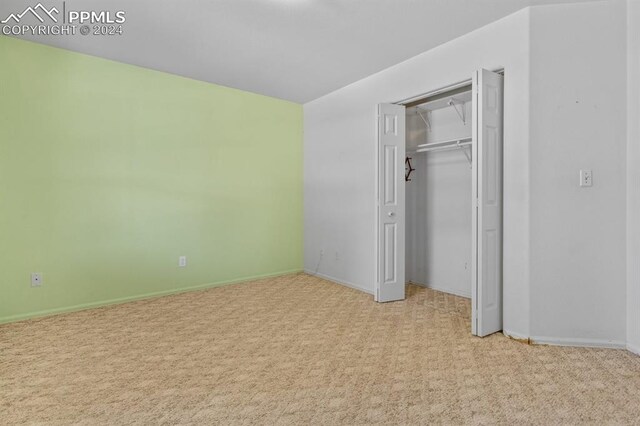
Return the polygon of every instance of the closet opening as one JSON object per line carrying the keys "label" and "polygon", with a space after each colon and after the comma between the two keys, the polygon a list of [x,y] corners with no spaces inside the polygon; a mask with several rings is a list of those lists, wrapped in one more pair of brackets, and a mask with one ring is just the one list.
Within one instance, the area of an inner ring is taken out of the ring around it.
{"label": "closet opening", "polygon": [[482,337],[502,330],[502,246],[503,74],[481,69],[474,73],[471,80],[422,96],[396,103],[378,104],[378,165],[377,170],[376,281],[374,297],[378,303],[405,299],[405,283],[412,283],[471,299],[471,333]]}
{"label": "closet opening", "polygon": [[472,183],[472,88],[470,84],[413,102],[405,106],[406,145],[405,174],[405,282],[471,299],[472,288]]}

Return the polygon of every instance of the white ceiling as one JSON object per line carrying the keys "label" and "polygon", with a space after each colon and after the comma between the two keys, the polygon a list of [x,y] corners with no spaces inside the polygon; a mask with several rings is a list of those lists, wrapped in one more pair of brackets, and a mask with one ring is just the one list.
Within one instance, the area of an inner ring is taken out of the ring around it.
{"label": "white ceiling", "polygon": [[[529,5],[545,4],[577,1],[530,0],[128,0],[66,0],[66,10],[125,10],[127,19],[122,36],[46,36],[24,37],[47,44],[131,64],[302,103],[307,102],[489,23]],[[0,21],[11,13],[19,13],[28,5],[36,6],[38,0],[0,0]],[[40,0],[47,7],[57,6],[62,11],[62,0]]]}

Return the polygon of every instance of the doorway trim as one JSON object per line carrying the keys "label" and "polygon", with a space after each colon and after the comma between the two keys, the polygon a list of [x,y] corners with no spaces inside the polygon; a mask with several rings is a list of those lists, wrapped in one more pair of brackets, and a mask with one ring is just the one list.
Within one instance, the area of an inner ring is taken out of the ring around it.
{"label": "doorway trim", "polygon": [[[465,92],[470,87],[475,98],[477,95],[476,90],[480,90],[477,86],[478,73],[482,74],[483,69],[474,71],[472,78],[467,79],[418,95],[407,98],[392,103],[390,104],[406,107],[410,107],[421,103],[429,98],[438,97],[438,95],[449,96],[458,89],[464,89]],[[376,253],[376,281],[374,287],[377,294],[380,290],[382,276],[380,276],[381,261],[380,232],[381,215],[380,210],[380,177],[384,174],[380,167],[380,147],[381,140],[380,125],[378,120],[377,132],[376,151],[376,179],[377,185],[375,205],[376,207],[376,224],[375,235],[376,243],[375,247]],[[502,316],[504,300],[502,296],[503,290],[502,273],[504,254],[502,250],[504,243],[504,236],[502,232],[502,223],[504,223],[504,218],[502,198],[502,189],[500,189],[500,227],[498,232],[500,236],[500,250],[499,259],[500,276],[499,280],[496,284],[499,288],[500,317],[499,328],[494,329],[502,329]],[[479,229],[479,224],[475,223],[473,229],[472,235],[474,255],[476,258],[474,276],[471,281],[472,293],[472,303],[481,303],[478,299],[480,296],[478,288],[478,280],[480,280],[478,266],[477,257],[480,252],[477,233]],[[504,166],[503,121],[504,113],[502,101],[500,99],[500,109],[501,113],[500,126],[500,165],[498,169],[501,177]],[[476,186],[478,185],[478,176],[474,175],[472,185],[476,189],[473,191],[472,208],[476,209],[474,216],[474,220],[478,220],[478,214],[479,202],[484,200],[480,200]],[[476,126],[485,124],[475,122],[474,125],[474,134],[473,138],[475,143],[473,161],[475,173],[478,173],[478,157],[477,153],[478,135]],[[477,335],[484,335],[489,334],[493,331],[489,331],[482,333],[478,332],[478,325],[475,321],[478,307],[477,305],[474,310],[474,318],[472,318],[472,334]],[[499,74],[504,78],[504,68],[499,68],[495,70],[483,70],[492,73]],[[503,78],[499,78],[501,83],[500,96],[503,95],[504,87]],[[404,270],[405,258],[404,249],[401,261],[402,261]],[[403,229],[406,219],[406,214],[403,210]],[[502,176],[500,179],[500,186],[503,187]],[[378,108],[382,108],[385,104],[378,104]],[[474,117],[479,113],[474,110]],[[476,100],[474,97],[474,109],[476,104]],[[406,134],[404,139],[406,147]],[[375,301],[380,301],[377,296]],[[389,109],[392,106],[387,104]],[[390,300],[399,300],[397,299],[387,299]]]}
{"label": "doorway trim", "polygon": [[[449,85],[445,86],[420,94],[399,100],[391,102],[390,103],[406,106],[410,104],[424,99],[433,97],[445,92],[449,92],[467,86],[471,86],[474,78],[469,78]],[[504,67],[501,67],[493,69],[487,69],[493,72],[504,76],[505,72]]]}

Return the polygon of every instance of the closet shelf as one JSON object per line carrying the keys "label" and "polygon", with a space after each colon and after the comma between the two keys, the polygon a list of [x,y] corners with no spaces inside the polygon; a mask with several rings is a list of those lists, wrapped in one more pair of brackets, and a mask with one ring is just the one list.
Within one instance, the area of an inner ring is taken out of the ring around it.
{"label": "closet shelf", "polygon": [[470,87],[468,87],[461,92],[448,95],[444,93],[440,95],[435,96],[423,101],[424,102],[411,105],[416,107],[416,109],[424,111],[433,111],[445,108],[452,107],[452,103],[462,105],[472,101],[472,91]]}

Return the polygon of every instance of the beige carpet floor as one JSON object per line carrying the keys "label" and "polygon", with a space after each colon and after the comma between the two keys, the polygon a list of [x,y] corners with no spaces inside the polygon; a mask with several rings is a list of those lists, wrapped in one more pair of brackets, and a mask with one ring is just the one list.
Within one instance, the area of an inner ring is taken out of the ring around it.
{"label": "beige carpet floor", "polygon": [[90,424],[391,424],[640,424],[640,358],[622,350],[566,348],[525,345],[498,334],[482,339],[469,334],[469,302],[465,299],[409,285],[407,301],[384,304],[373,303],[371,296],[307,275],[300,274],[251,282],[0,326],[0,424]]}

